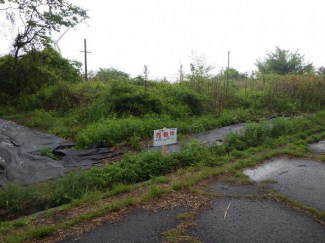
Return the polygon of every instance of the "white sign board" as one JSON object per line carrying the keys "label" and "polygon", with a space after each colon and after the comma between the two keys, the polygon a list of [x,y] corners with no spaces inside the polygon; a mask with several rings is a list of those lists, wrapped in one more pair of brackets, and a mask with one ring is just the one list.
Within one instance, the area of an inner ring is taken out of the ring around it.
{"label": "white sign board", "polygon": [[154,141],[153,146],[159,146],[172,144],[177,143],[177,128],[172,128],[170,129],[166,129],[154,130]]}

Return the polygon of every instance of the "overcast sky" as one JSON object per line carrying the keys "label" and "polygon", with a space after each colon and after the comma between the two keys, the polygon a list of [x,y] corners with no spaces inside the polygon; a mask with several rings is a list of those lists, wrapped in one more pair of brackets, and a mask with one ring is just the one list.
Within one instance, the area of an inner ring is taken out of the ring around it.
{"label": "overcast sky", "polygon": [[[150,72],[149,76],[156,77],[177,77],[180,63],[184,65],[185,72],[189,72],[190,57],[192,50],[199,54],[206,53],[208,63],[215,66],[213,73],[219,72],[220,68],[227,66],[227,52],[230,51],[230,66],[242,72],[250,72],[256,69],[255,65],[256,59],[263,59],[268,51],[273,51],[275,46],[293,51],[297,50],[304,55],[306,62],[313,62],[316,67],[325,66],[325,0],[195,0],[74,0],[72,2],[89,10],[90,19],[85,24],[81,24],[67,33],[59,43],[63,56],[67,58],[83,62],[83,39],[87,38],[88,48],[92,53],[88,55],[88,70],[98,70],[98,68],[108,68],[112,67],[126,72],[134,76],[142,73],[144,64],[148,66]],[[5,23],[0,23],[0,54],[6,53],[10,44],[10,34]],[[60,33],[53,33],[54,39],[58,37]]]}

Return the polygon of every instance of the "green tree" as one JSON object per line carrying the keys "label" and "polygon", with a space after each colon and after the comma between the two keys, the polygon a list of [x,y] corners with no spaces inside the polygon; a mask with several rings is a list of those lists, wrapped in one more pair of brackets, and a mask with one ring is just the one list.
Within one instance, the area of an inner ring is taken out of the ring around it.
{"label": "green tree", "polygon": [[325,67],[321,66],[323,67],[320,67],[318,68],[316,73],[319,75],[325,75]]}
{"label": "green tree", "polygon": [[314,64],[308,64],[304,66],[303,69],[303,74],[314,74],[316,73],[315,68],[313,65]]}
{"label": "green tree", "polygon": [[113,68],[99,68],[99,70],[96,75],[95,78],[96,78],[101,81],[107,82],[118,81],[124,81],[129,80],[130,76],[126,73]]}
{"label": "green tree", "polygon": [[269,52],[266,57],[264,61],[257,60],[256,66],[258,67],[259,72],[263,74],[274,73],[281,75],[294,74],[308,74],[314,72],[314,66],[310,63],[305,66],[304,60],[304,56],[298,53],[298,51],[294,52],[291,52],[287,50],[283,50],[276,46],[274,52]]}
{"label": "green tree", "polygon": [[[74,82],[81,81],[80,74],[81,63],[70,61],[61,57],[55,50],[49,47],[41,51],[33,50],[22,56],[15,63],[14,57],[10,55],[0,57],[0,95],[5,96],[13,97],[19,94],[31,94],[36,92],[41,88],[55,84],[61,81]],[[17,65],[20,71],[17,74]]]}
{"label": "green tree", "polygon": [[28,51],[35,49],[39,49],[48,46],[51,41],[50,36],[50,31],[60,31],[61,26],[69,27],[73,27],[88,18],[87,11],[64,0],[0,0],[1,5],[0,10],[5,11],[8,20],[12,21],[17,21],[16,18],[17,17],[19,25],[18,33],[13,43],[15,61],[17,61],[21,50]]}
{"label": "green tree", "polygon": [[202,87],[204,82],[213,76],[209,73],[214,69],[214,67],[207,63],[207,58],[204,53],[200,55],[199,55],[194,51],[192,51],[192,53],[191,57],[192,61],[190,64],[191,74],[187,76],[187,77],[192,85],[192,87],[196,87],[196,88],[198,92],[202,92]]}
{"label": "green tree", "polygon": [[247,77],[247,73],[238,73],[240,72],[233,68],[228,68],[224,71],[224,75],[230,79],[234,79],[236,80],[243,79]]}

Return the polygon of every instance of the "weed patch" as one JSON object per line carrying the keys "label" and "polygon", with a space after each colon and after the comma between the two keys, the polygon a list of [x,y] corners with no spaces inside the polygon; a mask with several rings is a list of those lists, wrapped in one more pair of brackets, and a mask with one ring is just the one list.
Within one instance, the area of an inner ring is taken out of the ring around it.
{"label": "weed patch", "polygon": [[[81,203],[97,200],[104,196],[100,193],[105,191],[105,197],[119,194],[131,190],[130,184],[146,181],[151,179],[153,184],[149,197],[170,192],[161,191],[161,188],[154,185],[167,182],[163,175],[170,172],[177,170],[179,174],[185,174],[191,171],[201,170],[201,173],[184,182],[175,182],[170,190],[178,190],[195,184],[202,179],[208,178],[211,174],[208,169],[201,169],[207,166],[221,166],[229,164],[233,161],[236,161],[232,168],[236,170],[253,166],[261,160],[269,159],[280,151],[274,150],[274,146],[278,147],[293,142],[290,146],[281,149],[280,153],[297,157],[302,156],[308,151],[306,142],[300,139],[301,133],[308,134],[312,132],[318,132],[317,137],[312,137],[313,141],[321,139],[324,129],[323,124],[318,121],[325,118],[325,113],[321,112],[307,118],[303,117],[292,120],[280,118],[270,122],[250,125],[240,133],[227,136],[224,145],[213,147],[205,147],[195,143],[188,145],[179,152],[163,157],[160,152],[143,152],[132,155],[125,155],[121,162],[107,165],[102,168],[93,168],[89,170],[82,170],[76,173],[69,173],[52,184],[43,183],[33,186],[21,187],[16,183],[8,183],[0,193],[0,207],[15,210],[20,210],[26,205],[38,202],[49,202],[53,205],[60,205],[72,202],[75,206]],[[251,155],[267,148],[271,149],[269,153],[262,153],[258,158]],[[233,172],[234,176],[244,181],[248,180],[240,172]],[[60,210],[67,210],[70,206],[63,206]],[[216,174],[221,173],[216,170]]]}

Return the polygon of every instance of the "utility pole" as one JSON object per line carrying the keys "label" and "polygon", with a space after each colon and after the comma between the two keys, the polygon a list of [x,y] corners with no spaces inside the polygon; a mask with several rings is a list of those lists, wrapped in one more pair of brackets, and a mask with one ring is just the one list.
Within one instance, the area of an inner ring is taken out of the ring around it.
{"label": "utility pole", "polygon": [[228,51],[228,70],[230,66],[230,51]]}
{"label": "utility pole", "polygon": [[145,96],[147,92],[147,87],[148,75],[149,71],[148,73],[148,68],[145,64],[144,67],[144,72],[145,86]]}
{"label": "utility pole", "polygon": [[184,78],[183,69],[183,64],[180,64],[179,75],[180,75],[179,79],[180,77],[180,82],[183,82]]}
{"label": "utility pole", "polygon": [[87,65],[87,53],[91,53],[92,52],[87,52],[87,43],[85,38],[84,41],[84,51],[80,51],[85,53],[85,81],[88,81]]}

